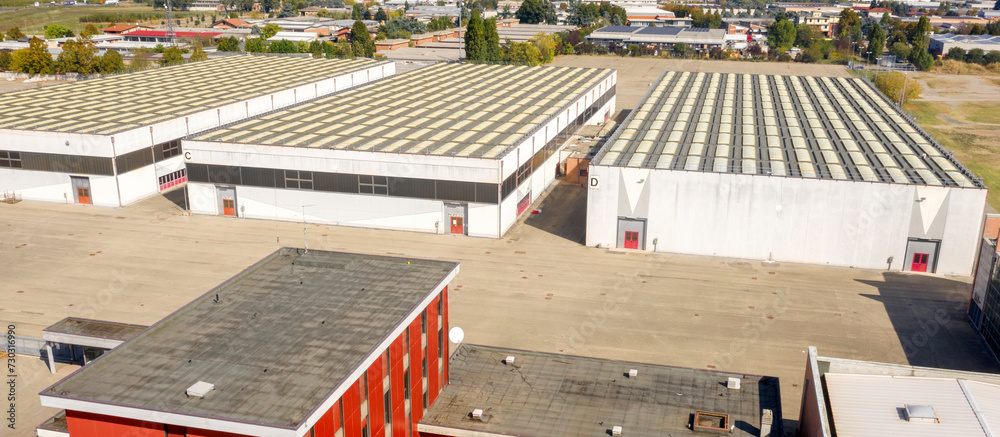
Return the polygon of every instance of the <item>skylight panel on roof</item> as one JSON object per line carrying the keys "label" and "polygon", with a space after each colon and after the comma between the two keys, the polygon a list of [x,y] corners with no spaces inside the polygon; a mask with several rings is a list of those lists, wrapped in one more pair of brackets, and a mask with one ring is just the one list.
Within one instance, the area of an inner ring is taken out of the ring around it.
{"label": "skylight panel on roof", "polygon": [[893,181],[897,183],[911,183],[910,179],[905,175],[905,173],[898,168],[887,168],[886,170],[890,176]]}
{"label": "skylight panel on roof", "polygon": [[798,165],[801,176],[810,178],[814,178],[818,175],[815,170],[815,166],[810,162],[799,162]]}
{"label": "skylight panel on roof", "polygon": [[674,158],[672,154],[668,155],[662,155],[658,157],[656,164],[656,169],[666,169],[670,168]]}
{"label": "skylight panel on roof", "polygon": [[689,171],[700,170],[701,168],[701,156],[688,156],[685,163],[684,169]]}
{"label": "skylight panel on roof", "polygon": [[627,164],[627,166],[632,167],[641,167],[647,156],[646,154],[642,153],[634,153]]}

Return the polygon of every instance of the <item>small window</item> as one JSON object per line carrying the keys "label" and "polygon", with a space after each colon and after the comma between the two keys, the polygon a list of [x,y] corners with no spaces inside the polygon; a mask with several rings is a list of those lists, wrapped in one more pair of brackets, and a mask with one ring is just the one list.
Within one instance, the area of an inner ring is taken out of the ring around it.
{"label": "small window", "polygon": [[308,171],[286,170],[284,171],[285,179],[285,188],[296,189],[300,189],[313,190],[313,173]]}
{"label": "small window", "polygon": [[162,159],[166,159],[181,154],[181,149],[180,140],[175,140],[170,142],[162,144]]}
{"label": "small window", "polygon": [[384,403],[385,429],[387,432],[391,432],[392,426],[392,415],[391,392],[386,390],[383,401]]}
{"label": "small window", "polygon": [[410,375],[410,371],[406,370],[403,377],[404,399],[408,403],[411,399],[411,392]]}
{"label": "small window", "polygon": [[427,332],[427,313],[426,308],[421,314],[421,333],[425,335]]}
{"label": "small window", "polygon": [[22,163],[20,155],[20,152],[6,151],[0,151],[0,167],[11,168],[22,168]]}
{"label": "small window", "polygon": [[363,194],[388,195],[388,182],[387,177],[381,176],[377,176],[359,175],[359,192]]}

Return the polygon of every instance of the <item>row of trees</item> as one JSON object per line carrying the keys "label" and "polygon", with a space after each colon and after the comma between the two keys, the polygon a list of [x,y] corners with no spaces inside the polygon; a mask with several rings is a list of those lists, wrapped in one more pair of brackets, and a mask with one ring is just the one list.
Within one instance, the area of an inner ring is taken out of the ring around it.
{"label": "row of trees", "polygon": [[[127,70],[123,60],[117,51],[109,50],[99,57],[97,50],[89,39],[81,37],[63,44],[62,51],[54,61],[45,42],[38,38],[32,38],[29,43],[29,47],[11,52],[0,52],[0,70],[42,75],[55,74],[76,73],[86,76],[96,74],[114,74]],[[128,67],[134,70],[149,68],[152,64],[150,52],[162,53],[159,65],[173,65],[185,62],[183,50],[177,47],[166,48],[159,46],[151,51],[138,51]],[[197,61],[207,59],[207,55],[199,44],[191,52],[189,61]]]}
{"label": "row of trees", "polygon": [[547,35],[543,33],[539,33],[525,42],[517,42],[507,41],[501,45],[496,24],[496,18],[482,19],[478,9],[474,9],[466,28],[465,41],[466,61],[474,63],[499,63],[521,65],[538,65],[551,62],[558,53],[572,53],[572,46],[565,41],[563,36],[557,34]]}
{"label": "row of trees", "polygon": [[557,24],[557,17],[555,8],[552,2],[548,0],[524,0],[514,16],[523,24],[537,24],[541,23],[550,24]]}
{"label": "row of trees", "polygon": [[233,36],[221,38],[216,47],[218,51],[229,52],[270,53],[309,53],[315,57],[338,58],[373,57],[375,50],[375,46],[367,27],[362,21],[356,21],[351,32],[350,42],[342,41],[335,43],[324,41],[313,41],[309,43],[303,41],[269,40],[274,34],[266,25],[258,36],[242,41]]}
{"label": "row of trees", "polygon": [[972,49],[967,51],[959,47],[952,47],[947,53],[946,58],[949,59],[973,64],[986,65],[1000,62],[1000,51],[995,50],[987,52],[979,48]]}
{"label": "row of trees", "polygon": [[602,20],[611,25],[624,25],[627,21],[627,15],[623,7],[612,5],[606,1],[599,4],[591,3],[584,3],[580,0],[569,0],[570,1],[562,4],[566,5],[567,17],[567,24],[584,27],[588,27],[594,25]]}

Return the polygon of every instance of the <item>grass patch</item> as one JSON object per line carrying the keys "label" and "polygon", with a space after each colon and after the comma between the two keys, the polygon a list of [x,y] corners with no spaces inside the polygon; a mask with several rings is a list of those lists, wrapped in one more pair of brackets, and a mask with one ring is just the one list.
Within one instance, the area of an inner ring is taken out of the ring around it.
{"label": "grass patch", "polygon": [[1000,124],[1000,113],[995,105],[979,104],[967,104],[960,107],[961,111],[966,119],[972,122],[979,123]]}
{"label": "grass patch", "polygon": [[938,102],[922,101],[918,100],[910,102],[905,105],[905,109],[909,110],[922,126],[927,125],[936,125],[942,122],[938,115],[948,115],[948,107]]}
{"label": "grass patch", "polygon": [[[40,35],[44,33],[44,27],[53,24],[64,25],[78,35],[87,24],[79,22],[80,17],[96,13],[122,14],[163,12],[146,5],[78,5],[76,6],[42,6],[38,8],[31,8],[0,14],[0,30],[5,31],[10,28],[17,27],[23,32],[30,35],[35,34]],[[181,27],[196,27],[191,23],[184,21],[189,17],[200,17],[204,15],[210,22],[211,12],[207,11],[185,12],[174,12],[174,18],[182,20]],[[147,25],[160,26],[160,20],[141,23]],[[206,27],[212,23],[202,23],[202,27]],[[104,26],[100,23],[94,23],[99,28]]]}

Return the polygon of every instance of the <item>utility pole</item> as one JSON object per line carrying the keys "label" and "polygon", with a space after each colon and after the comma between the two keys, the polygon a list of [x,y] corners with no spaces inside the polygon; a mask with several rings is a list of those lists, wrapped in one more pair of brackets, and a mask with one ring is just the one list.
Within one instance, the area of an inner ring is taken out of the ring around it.
{"label": "utility pole", "polygon": [[169,40],[170,46],[176,46],[176,33],[174,30],[173,24],[172,7],[169,0],[165,0],[166,15],[167,19],[166,26],[166,36]]}

